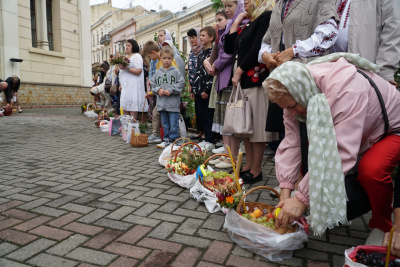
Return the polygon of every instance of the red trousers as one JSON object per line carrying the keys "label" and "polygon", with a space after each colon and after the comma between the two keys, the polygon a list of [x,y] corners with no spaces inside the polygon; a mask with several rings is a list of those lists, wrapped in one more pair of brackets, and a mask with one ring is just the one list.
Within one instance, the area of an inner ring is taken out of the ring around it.
{"label": "red trousers", "polygon": [[393,198],[393,183],[391,175],[396,165],[400,164],[400,136],[392,135],[388,135],[380,141],[374,144],[361,158],[358,168],[358,177],[357,179],[368,195],[372,211],[372,217],[369,223],[370,229],[377,228],[385,232],[389,232],[392,227],[392,214],[393,210],[392,206]]}

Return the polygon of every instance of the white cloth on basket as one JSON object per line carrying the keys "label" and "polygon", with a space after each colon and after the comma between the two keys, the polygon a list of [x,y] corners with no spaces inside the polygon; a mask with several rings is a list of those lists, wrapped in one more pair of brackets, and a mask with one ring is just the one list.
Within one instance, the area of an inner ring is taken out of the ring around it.
{"label": "white cloth on basket", "polygon": [[[144,102],[145,102],[145,106],[144,110],[147,111],[149,106],[145,100],[144,75],[143,70],[140,75],[131,74],[127,71],[120,69],[119,80],[122,88],[121,93],[121,97],[120,104],[124,111],[137,111],[142,112]],[[127,67],[139,69],[143,69],[143,60],[140,54],[136,53],[130,58],[130,63]]]}

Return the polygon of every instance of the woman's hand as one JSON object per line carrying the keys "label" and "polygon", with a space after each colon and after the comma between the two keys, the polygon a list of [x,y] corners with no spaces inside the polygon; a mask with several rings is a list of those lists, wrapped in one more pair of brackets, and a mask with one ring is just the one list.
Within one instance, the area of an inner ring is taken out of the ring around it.
{"label": "woman's hand", "polygon": [[203,61],[203,65],[205,68],[208,74],[214,76],[214,72],[213,74],[214,71],[209,61],[209,58],[208,58]]}
{"label": "woman's hand", "polygon": [[207,99],[209,96],[207,93],[203,92],[202,91],[201,96],[203,99]]}
{"label": "woman's hand", "polygon": [[240,13],[239,15],[235,20],[235,22],[241,23],[243,20],[248,18],[248,13],[246,12],[242,12],[244,13]]}
{"label": "woman's hand", "polygon": [[[395,231],[394,229],[393,235],[391,247],[391,254],[396,256],[400,256],[400,227],[398,226],[397,230],[394,225]],[[382,242],[382,246],[386,247],[390,246],[389,245],[390,232],[386,232]]]}
{"label": "woman's hand", "polygon": [[119,87],[119,91],[123,90],[122,89],[121,84]]}
{"label": "woman's hand", "polygon": [[192,100],[195,100],[195,94],[194,93],[190,93],[190,96]]}
{"label": "woman's hand", "polygon": [[298,201],[297,197],[293,197],[282,201],[280,201],[276,208],[281,208],[281,210],[278,216],[275,221],[275,225],[277,229],[280,229],[280,227],[286,227],[287,224],[291,225],[294,221],[299,220],[300,217],[305,213],[306,209],[306,205],[299,200]]}
{"label": "woman's hand", "polygon": [[241,77],[244,72],[240,67],[238,67],[235,72],[233,77],[232,78],[232,82],[233,86],[237,86],[241,79]]}
{"label": "woman's hand", "polygon": [[277,54],[275,53],[269,53],[265,52],[264,54],[263,52],[262,59],[263,61],[266,65],[268,69],[273,69],[277,67],[278,65],[276,58]]}
{"label": "woman's hand", "polygon": [[276,58],[276,59],[278,66],[279,66],[285,62],[290,61],[294,58],[294,55],[293,48],[291,47],[281,52],[278,52]]}

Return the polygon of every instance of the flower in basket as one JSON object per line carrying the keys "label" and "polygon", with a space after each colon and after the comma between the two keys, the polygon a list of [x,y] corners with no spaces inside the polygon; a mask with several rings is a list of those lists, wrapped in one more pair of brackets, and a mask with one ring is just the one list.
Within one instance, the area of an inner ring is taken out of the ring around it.
{"label": "flower in basket", "polygon": [[101,111],[102,113],[101,109],[96,109],[93,111],[97,114],[100,114]]}
{"label": "flower in basket", "polygon": [[114,57],[112,57],[114,58],[110,61],[112,65],[120,64],[124,66],[125,66],[129,65],[130,61],[128,58],[121,54],[122,55],[118,55]]}
{"label": "flower in basket", "polygon": [[87,110],[86,103],[85,103],[81,105],[81,109],[82,113],[86,112]]}
{"label": "flower in basket", "polygon": [[185,147],[182,150],[181,154],[177,157],[176,162],[172,159],[166,163],[166,169],[171,173],[183,175],[190,175],[195,173],[198,167],[205,162],[208,157],[206,153],[196,149],[192,149]]}
{"label": "flower in basket", "polygon": [[108,112],[108,117],[111,118],[109,117],[114,117],[114,113],[115,112],[112,111]]}

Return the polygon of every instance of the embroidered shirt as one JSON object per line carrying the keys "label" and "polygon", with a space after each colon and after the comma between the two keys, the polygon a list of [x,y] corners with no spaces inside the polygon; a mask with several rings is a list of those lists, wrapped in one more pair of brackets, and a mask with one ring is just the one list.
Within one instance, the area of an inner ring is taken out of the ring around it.
{"label": "embroidered shirt", "polygon": [[347,52],[348,50],[348,41],[349,21],[351,0],[340,0],[337,7],[337,12],[340,20],[338,32],[338,37],[336,43],[331,47],[330,52],[330,53],[341,52]]}

